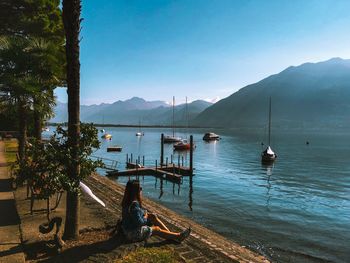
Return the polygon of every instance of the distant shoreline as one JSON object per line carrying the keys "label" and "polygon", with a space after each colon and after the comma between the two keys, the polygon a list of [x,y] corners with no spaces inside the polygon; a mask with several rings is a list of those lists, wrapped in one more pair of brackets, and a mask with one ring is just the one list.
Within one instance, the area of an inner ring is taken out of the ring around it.
{"label": "distant shoreline", "polygon": [[[103,124],[93,123],[94,126],[99,127],[115,127],[134,128],[140,128],[138,127],[145,128],[172,128],[174,127],[170,125],[136,125],[118,124]],[[179,126],[174,126],[175,129],[181,128],[185,129],[186,128],[203,128],[218,129],[222,129],[225,127],[215,127],[195,126],[189,126],[177,125]],[[68,126],[68,123],[47,123],[48,126],[56,126],[60,125],[64,126]]]}
{"label": "distant shoreline", "polygon": [[[333,126],[325,127],[297,127],[287,126],[283,127],[279,125],[278,127],[274,127],[272,131],[279,132],[284,132],[289,133],[298,132],[311,133],[315,132],[319,133],[326,132],[326,133],[331,132],[335,132],[340,133],[349,132],[350,126],[337,126],[331,127]],[[197,129],[220,130],[228,130],[246,132],[260,133],[267,128],[264,126],[259,126],[255,127],[251,126],[241,127],[220,127],[198,126],[187,126],[179,125],[173,127],[176,129]],[[103,124],[93,123],[94,127],[105,128],[109,127],[124,128],[165,128],[163,129],[174,128],[170,125],[141,125],[141,126],[134,124],[135,125],[129,124]],[[47,122],[47,126],[57,126],[59,125],[64,126],[68,126],[68,122],[62,123]]]}

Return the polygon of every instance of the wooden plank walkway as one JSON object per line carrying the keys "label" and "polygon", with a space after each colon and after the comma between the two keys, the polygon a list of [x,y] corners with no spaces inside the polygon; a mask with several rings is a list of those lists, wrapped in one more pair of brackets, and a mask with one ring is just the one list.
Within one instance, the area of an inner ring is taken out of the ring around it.
{"label": "wooden plank walkway", "polygon": [[167,166],[163,165],[161,166],[145,167],[137,163],[127,162],[126,165],[127,170],[123,171],[113,170],[115,171],[108,171],[107,174],[108,177],[131,176],[154,176],[168,180],[177,182],[181,182],[182,176],[188,176],[193,175],[190,168],[182,166],[177,166],[174,164],[168,164]]}
{"label": "wooden plank walkway", "polygon": [[159,169],[147,168],[139,168],[137,169],[130,169],[123,171],[111,171],[107,172],[107,176],[109,177],[130,176],[154,176],[162,178],[168,180],[172,181],[179,182],[181,181],[182,175],[181,175],[163,170]]}

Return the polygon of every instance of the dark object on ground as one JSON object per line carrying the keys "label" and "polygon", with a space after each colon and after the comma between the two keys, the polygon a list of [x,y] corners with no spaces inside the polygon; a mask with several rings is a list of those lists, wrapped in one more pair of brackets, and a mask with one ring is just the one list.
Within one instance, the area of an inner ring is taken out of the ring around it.
{"label": "dark object on ground", "polygon": [[62,218],[60,217],[54,217],[47,223],[41,224],[39,227],[39,229],[40,233],[45,234],[47,234],[51,232],[54,228],[56,225],[56,231],[54,237],[54,243],[57,249],[58,252],[65,244],[64,242],[59,235],[59,233],[62,223]]}

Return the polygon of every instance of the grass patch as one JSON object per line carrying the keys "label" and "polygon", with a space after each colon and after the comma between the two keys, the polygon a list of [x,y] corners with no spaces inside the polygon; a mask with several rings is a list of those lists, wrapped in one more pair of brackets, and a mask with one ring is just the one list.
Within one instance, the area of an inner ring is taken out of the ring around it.
{"label": "grass patch", "polygon": [[18,151],[18,141],[14,139],[10,140],[6,140],[4,141],[5,149],[5,158],[7,163],[13,163],[17,161],[16,154]]}
{"label": "grass patch", "polygon": [[183,262],[185,261],[181,260],[174,250],[170,248],[139,248],[120,259],[115,262],[118,263],[171,263]]}

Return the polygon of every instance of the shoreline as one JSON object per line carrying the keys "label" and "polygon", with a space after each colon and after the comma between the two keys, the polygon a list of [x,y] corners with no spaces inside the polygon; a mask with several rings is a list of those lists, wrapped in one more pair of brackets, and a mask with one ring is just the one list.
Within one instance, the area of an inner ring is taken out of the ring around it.
{"label": "shoreline", "polygon": [[[47,248],[47,243],[52,242],[53,233],[44,235],[38,233],[38,226],[46,221],[46,200],[37,200],[34,204],[34,215],[28,213],[30,201],[26,196],[26,186],[20,187],[15,192],[16,205],[20,221],[20,228],[22,245],[24,249],[26,262],[74,262],[113,262],[126,256],[138,249],[143,247],[145,249],[157,247],[171,250],[184,262],[198,263],[213,262],[221,262],[225,263],[234,262],[270,262],[266,257],[239,245],[193,221],[147,198],[143,198],[143,206],[148,210],[157,214],[172,231],[180,231],[191,225],[192,231],[191,236],[180,244],[158,238],[153,236],[145,242],[131,243],[120,240],[118,233],[112,237],[111,233],[121,216],[121,208],[120,204],[124,193],[124,186],[101,175],[94,173],[83,181],[106,205],[105,209],[83,192],[81,198],[81,208],[80,212],[81,222],[79,240],[67,241],[60,253],[54,253]],[[65,219],[65,195],[63,195],[61,202],[57,209],[51,212],[51,218],[58,217]],[[62,226],[60,233],[64,232]]]}
{"label": "shoreline", "polygon": [[[145,208],[150,211],[157,211],[157,214],[161,219],[172,227],[180,230],[185,229],[191,225],[192,231],[190,240],[198,249],[211,251],[215,253],[220,254],[232,261],[245,262],[270,262],[268,259],[254,251],[242,246],[207,228],[186,217],[181,215],[170,209],[148,198],[144,197],[143,199]],[[122,198],[124,187],[120,184],[111,180],[107,177],[98,174],[94,174],[87,179],[86,181],[89,186],[94,192],[103,194],[102,193],[105,189],[104,195],[116,193]],[[97,185],[102,188],[103,189],[98,189]],[[188,239],[185,243],[189,243]]]}

